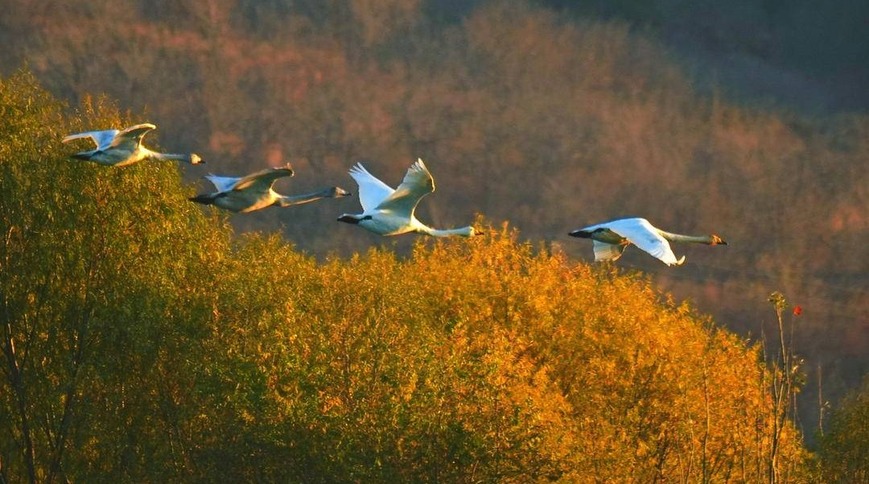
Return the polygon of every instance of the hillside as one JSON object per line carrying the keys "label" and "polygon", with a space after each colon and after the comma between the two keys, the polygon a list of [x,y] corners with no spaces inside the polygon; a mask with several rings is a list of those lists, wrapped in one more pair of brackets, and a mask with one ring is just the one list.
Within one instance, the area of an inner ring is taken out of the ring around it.
{"label": "hillside", "polygon": [[[692,68],[666,34],[672,21],[690,27],[692,18],[664,16],[673,2],[655,2],[648,33],[628,22],[647,14],[631,10],[631,1],[604,20],[545,8],[560,2],[450,2],[447,8],[419,0],[393,0],[148,2],[133,0],[66,2],[10,0],[0,21],[0,67],[7,75],[25,64],[52,93],[85,111],[102,92],[136,114],[131,121],[151,121],[159,125],[152,142],[204,154],[211,172],[238,174],[290,161],[298,175],[278,188],[300,192],[326,184],[355,189],[345,170],[358,159],[389,183],[397,183],[412,160],[425,158],[439,184],[419,209],[422,220],[441,226],[462,226],[479,214],[496,224],[508,220],[524,240],[543,241],[572,260],[591,260],[590,244],[565,237],[569,229],[623,215],[643,215],[659,226],[683,233],[722,233],[731,243],[725,250],[686,247],[687,265],[670,271],[638,251],[629,251],[619,265],[647,272],[656,286],[692,303],[755,342],[774,331],[766,297],[777,289],[804,309],[795,331],[796,349],[807,358],[802,422],[810,436],[818,420],[815,390],[820,367],[826,396],[834,400],[866,374],[869,362],[867,222],[869,123],[864,111],[811,115],[729,98],[730,84],[711,90],[706,78],[686,74]],[[375,244],[410,255],[414,238],[383,240],[336,223],[323,223],[358,206],[350,199],[228,219],[238,230],[280,230],[295,247],[319,259],[365,252]],[[755,32],[772,32],[775,42],[756,41],[761,66],[767,58],[793,68],[796,56],[777,49],[812,16],[803,12],[779,29],[744,24],[721,12],[728,30],[696,23],[707,35],[699,55],[735,36],[750,50]],[[200,172],[185,172],[186,181],[196,180]],[[753,12],[759,2],[738,2]]]}
{"label": "hillside", "polygon": [[565,254],[518,241],[516,230],[488,225],[488,237],[438,242],[419,239],[406,259],[381,249],[320,262],[269,234],[236,235],[223,217],[206,214],[185,199],[190,189],[173,163],[142,163],[121,170],[68,160],[57,134],[95,124],[130,123],[110,102],[78,114],[67,111],[27,74],[0,81],[0,176],[0,295],[0,366],[0,478],[4,482],[352,482],[575,482],[592,476],[603,481],[695,480],[809,482],[813,471],[799,435],[772,391],[781,374],[762,365],[760,348],[724,330],[686,304],[677,304],[642,277],[570,260]]}
{"label": "hillside", "polygon": [[560,0],[539,0],[534,3],[552,7],[571,14],[602,19],[618,19],[651,34],[678,55],[679,61],[691,74],[696,86],[703,92],[722,91],[746,104],[776,105],[811,113],[868,112],[869,95],[864,87],[869,79],[869,66],[863,61],[869,54],[869,39],[864,26],[869,18],[869,4],[860,0],[833,0],[821,4],[804,0],[733,0],[725,3],[712,0],[681,1],[677,0],[591,0],[579,2]]}

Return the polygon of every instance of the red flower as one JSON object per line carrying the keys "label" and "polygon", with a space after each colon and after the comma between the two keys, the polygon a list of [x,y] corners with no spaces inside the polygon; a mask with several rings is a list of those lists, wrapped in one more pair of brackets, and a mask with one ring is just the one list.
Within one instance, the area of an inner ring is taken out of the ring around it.
{"label": "red flower", "polygon": [[802,314],[802,310],[801,306],[798,305],[793,308],[793,315],[795,316],[799,316]]}

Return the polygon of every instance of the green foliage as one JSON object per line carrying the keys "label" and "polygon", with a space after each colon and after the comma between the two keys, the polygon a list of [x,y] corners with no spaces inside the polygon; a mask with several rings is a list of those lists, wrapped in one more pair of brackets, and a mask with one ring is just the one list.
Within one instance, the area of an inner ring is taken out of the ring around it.
{"label": "green foliage", "polygon": [[[235,238],[223,218],[208,216],[184,198],[192,190],[182,184],[178,165],[150,162],[117,169],[65,159],[70,148],[58,143],[63,132],[133,122],[105,100],[88,101],[70,114],[23,72],[0,83],[3,119],[0,272],[3,378],[0,389],[0,474],[4,481],[164,482],[168,481],[421,482],[625,480],[750,481],[762,479],[768,462],[769,422],[776,417],[757,350],[683,306],[662,298],[645,277],[570,262],[560,251],[523,243],[509,226],[487,227],[488,237],[437,242],[420,238],[406,260],[383,250],[320,262],[295,250],[279,237],[256,234]],[[775,465],[797,482],[807,456],[793,427],[782,430]]]}
{"label": "green foliage", "polygon": [[[60,144],[61,137],[72,130],[96,126],[117,126],[126,122],[108,102],[86,103],[80,113],[64,118],[59,105],[40,89],[30,75],[23,73],[1,82],[0,97],[4,128],[0,139],[3,186],[0,201],[0,229],[3,235],[0,259],[4,367],[8,388],[3,393],[3,420],[2,471],[25,478],[50,481],[65,476],[97,476],[133,479],[145,478],[141,465],[154,459],[169,461],[169,449],[158,441],[167,437],[152,420],[171,417],[171,388],[184,382],[173,378],[171,384],[162,385],[166,374],[182,376],[189,361],[182,355],[203,336],[204,292],[199,286],[208,280],[208,252],[202,249],[228,242],[226,229],[186,204],[177,167],[167,164],[146,164],[119,171],[66,159],[69,148]],[[156,474],[150,478],[169,477],[173,474]]]}
{"label": "green foliage", "polygon": [[821,439],[820,457],[825,481],[830,482],[866,482],[869,478],[869,378],[864,378],[861,388],[854,391],[843,400],[841,404],[832,414],[827,432]]}

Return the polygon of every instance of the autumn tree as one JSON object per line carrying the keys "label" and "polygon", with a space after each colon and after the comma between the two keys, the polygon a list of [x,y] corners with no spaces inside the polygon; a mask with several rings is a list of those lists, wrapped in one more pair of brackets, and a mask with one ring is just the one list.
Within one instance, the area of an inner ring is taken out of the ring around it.
{"label": "autumn tree", "polygon": [[[687,303],[678,302],[641,273],[572,260],[560,244],[524,241],[518,230],[477,218],[487,236],[455,240],[363,238],[383,244],[351,255],[334,254],[317,260],[278,234],[234,234],[225,214],[187,202],[195,187],[184,184],[178,164],[152,162],[117,169],[67,159],[74,147],[59,143],[65,133],[139,122],[140,115],[122,113],[108,98],[87,99],[72,110],[53,98],[26,72],[0,82],[0,171],[0,261],[2,381],[0,385],[0,475],[6,482],[67,481],[463,481],[760,481],[772,474],[797,482],[807,481],[807,453],[796,428],[781,416],[768,383],[778,377],[765,366],[759,347],[731,333]],[[314,221],[336,231],[332,217]],[[394,250],[400,243],[412,246],[405,255]]]}

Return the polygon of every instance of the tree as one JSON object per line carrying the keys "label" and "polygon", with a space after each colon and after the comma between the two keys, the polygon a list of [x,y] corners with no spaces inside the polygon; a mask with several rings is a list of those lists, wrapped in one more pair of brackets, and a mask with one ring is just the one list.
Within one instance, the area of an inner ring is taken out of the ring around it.
{"label": "tree", "polygon": [[677,304],[643,275],[570,260],[557,245],[522,243],[518,231],[477,219],[488,236],[458,240],[404,239],[414,246],[405,257],[383,248],[321,261],[299,252],[278,234],[233,235],[225,216],[189,203],[178,164],[148,162],[117,169],[66,159],[74,148],[58,142],[65,133],[133,123],[137,116],[122,116],[110,100],[88,100],[68,113],[27,73],[0,82],[0,167],[3,183],[0,187],[0,369],[0,477],[6,481],[399,481],[447,481],[608,480],[757,481],[771,474],[803,481],[807,457],[796,429],[781,414],[780,393],[771,393],[767,383],[781,377],[760,363],[760,350],[721,328],[686,304]]}
{"label": "tree", "polygon": [[869,477],[869,378],[864,378],[862,386],[858,389],[851,392],[832,413],[830,418],[827,432],[822,436],[820,450],[821,466],[825,480],[829,482],[865,482]]}
{"label": "tree", "polygon": [[[4,476],[25,476],[28,481],[50,481],[98,475],[133,478],[176,476],[183,459],[172,464],[165,447],[155,446],[149,434],[171,439],[172,424],[171,391],[186,386],[173,378],[184,377],[185,360],[172,356],[194,348],[203,328],[199,319],[191,316],[207,309],[201,285],[207,272],[205,252],[195,248],[201,243],[216,247],[221,233],[196,210],[181,203],[185,199],[176,165],[147,163],[121,170],[66,159],[69,148],[58,143],[66,132],[129,124],[106,101],[86,102],[78,116],[63,117],[59,104],[38,87],[30,74],[22,73],[0,83],[4,126],[0,159],[3,171],[2,206],[2,305],[4,390],[2,401],[4,434],[11,436],[1,446]],[[144,461],[150,458],[167,465],[144,468]],[[150,415],[170,419],[154,426]]]}

